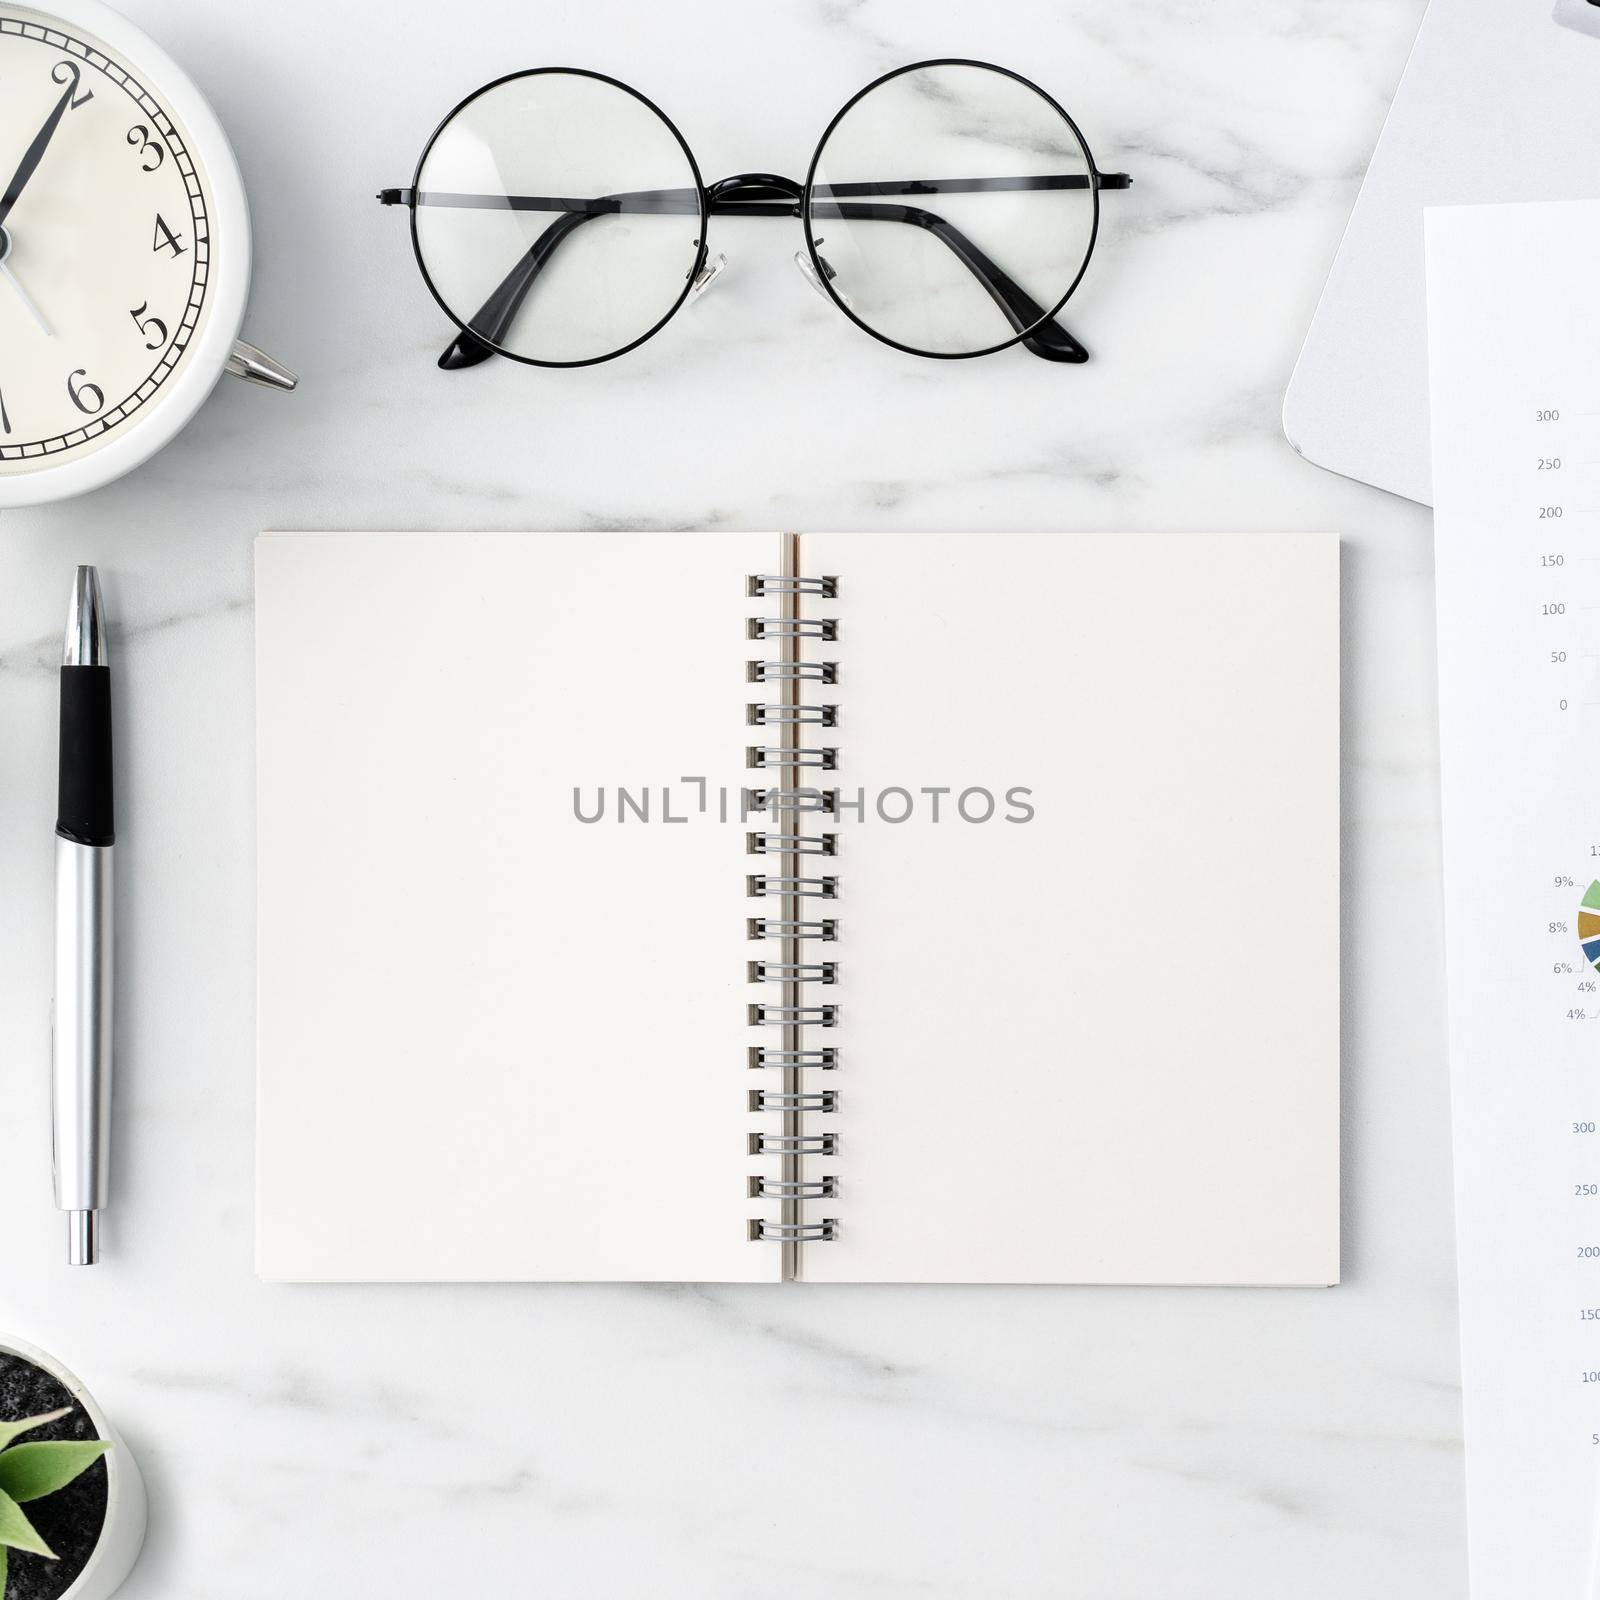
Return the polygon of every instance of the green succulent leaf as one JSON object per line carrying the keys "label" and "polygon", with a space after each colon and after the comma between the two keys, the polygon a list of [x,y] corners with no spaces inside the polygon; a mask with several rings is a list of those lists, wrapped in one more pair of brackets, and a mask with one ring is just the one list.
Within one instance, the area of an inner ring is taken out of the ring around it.
{"label": "green succulent leaf", "polygon": [[6,1546],[0,1544],[0,1596],[4,1596],[7,1577],[9,1552]]}
{"label": "green succulent leaf", "polygon": [[71,1408],[67,1407],[43,1414],[15,1421],[0,1422],[0,1450],[22,1434],[57,1420],[69,1414]]}
{"label": "green succulent leaf", "polygon": [[0,1546],[7,1546],[54,1560],[55,1555],[31,1524],[19,1505],[8,1495],[0,1491]]}
{"label": "green succulent leaf", "polygon": [[110,1447],[106,1440],[83,1441],[43,1441],[18,1444],[0,1453],[0,1491],[20,1504],[40,1498],[65,1487],[105,1454]]}

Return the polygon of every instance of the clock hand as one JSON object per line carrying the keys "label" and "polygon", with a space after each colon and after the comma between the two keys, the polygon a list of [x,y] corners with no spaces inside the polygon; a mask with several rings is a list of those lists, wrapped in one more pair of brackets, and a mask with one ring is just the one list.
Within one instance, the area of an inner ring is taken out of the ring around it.
{"label": "clock hand", "polygon": [[50,338],[54,338],[53,331],[6,261],[0,257],[0,273],[11,285],[44,334]]}
{"label": "clock hand", "polygon": [[45,123],[28,148],[0,199],[0,226],[4,222],[42,158],[72,98],[77,80],[75,76],[58,101]]}

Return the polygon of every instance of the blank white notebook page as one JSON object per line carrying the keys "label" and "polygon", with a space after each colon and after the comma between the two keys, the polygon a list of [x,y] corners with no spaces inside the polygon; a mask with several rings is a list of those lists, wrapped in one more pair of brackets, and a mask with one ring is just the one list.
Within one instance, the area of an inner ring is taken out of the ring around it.
{"label": "blank white notebook page", "polygon": [[1339,1276],[1339,721],[1337,540],[1318,536],[806,535],[800,540],[804,573],[839,575],[839,643],[819,649],[839,662],[836,782],[848,800],[865,791],[864,816],[840,815],[838,919],[838,1048],[837,1239],[804,1247],[802,1273],[808,1280],[1328,1285]]}
{"label": "blank white notebook page", "polygon": [[[775,570],[776,534],[271,534],[257,543],[259,925],[257,1267],[266,1278],[301,1280],[766,1280],[778,1277],[780,1250],[746,1239],[749,1114],[738,1069],[748,1043],[743,994],[746,860],[737,826],[616,820],[615,788],[656,789],[694,775],[737,796],[744,778],[746,574]],[[611,796],[604,821],[578,821],[573,790],[592,813],[600,786]]]}

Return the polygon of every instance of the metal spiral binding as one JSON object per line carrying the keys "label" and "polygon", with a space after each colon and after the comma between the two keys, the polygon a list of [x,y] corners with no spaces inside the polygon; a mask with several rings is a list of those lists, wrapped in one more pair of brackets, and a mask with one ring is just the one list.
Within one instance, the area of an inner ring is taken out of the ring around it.
{"label": "metal spiral binding", "polygon": [[751,724],[762,726],[809,724],[825,727],[832,727],[837,725],[837,706],[830,704],[811,706],[790,706],[782,704],[749,704],[748,709],[748,720]]}
{"label": "metal spiral binding", "polygon": [[782,1180],[754,1176],[749,1179],[748,1193],[751,1198],[804,1199],[836,1198],[838,1191],[836,1178],[829,1176],[816,1180],[803,1180],[789,1184]]}
{"label": "metal spiral binding", "polygon": [[837,622],[833,619],[805,619],[794,617],[764,618],[749,618],[748,637],[755,640],[794,640],[808,638],[831,642],[837,639]]}
{"label": "metal spiral binding", "polygon": [[838,791],[807,788],[773,790],[753,789],[744,791],[745,814],[766,813],[823,813],[836,816],[838,809]]}
{"label": "metal spiral binding", "polygon": [[801,963],[751,961],[747,963],[748,982],[813,982],[833,985],[837,980],[837,962]]}
{"label": "metal spiral binding", "polygon": [[837,620],[801,616],[802,600],[836,600],[839,585],[833,576],[803,577],[792,570],[794,545],[791,539],[783,575],[749,577],[746,588],[749,598],[777,600],[776,615],[748,618],[747,638],[776,643],[775,659],[748,661],[747,682],[771,686],[769,697],[747,704],[746,725],[772,729],[773,745],[746,747],[746,767],[777,772],[777,787],[745,790],[746,814],[768,817],[771,825],[746,832],[746,852],[770,861],[772,872],[746,874],[747,896],[777,901],[773,915],[747,918],[747,939],[775,943],[772,957],[747,961],[747,982],[772,986],[773,999],[747,1003],[748,1025],[779,1030],[780,1044],[749,1047],[748,1068],[777,1073],[776,1087],[749,1090],[750,1112],[779,1115],[781,1131],[750,1133],[749,1154],[779,1158],[779,1176],[750,1175],[748,1196],[777,1202],[778,1217],[749,1219],[749,1238],[782,1244],[784,1277],[795,1277],[800,1245],[837,1238],[837,1219],[807,1217],[805,1205],[838,1197],[835,1175],[808,1176],[805,1161],[836,1155],[838,1135],[808,1131],[807,1119],[837,1113],[839,1093],[807,1087],[806,1073],[837,1070],[838,1050],[807,1046],[805,1030],[838,1027],[840,1008],[832,1003],[807,1004],[807,986],[838,984],[839,963],[807,958],[807,943],[836,943],[838,920],[804,915],[805,901],[838,898],[838,876],[806,870],[815,858],[834,858],[840,841],[834,832],[807,833],[803,819],[811,815],[838,816],[838,791],[806,786],[800,772],[836,770],[837,746],[802,742],[810,730],[837,728],[841,710],[835,702],[807,703],[802,696],[809,685],[834,686],[838,681],[837,662],[800,660],[805,643],[837,641]]}
{"label": "metal spiral binding", "polygon": [[837,1152],[837,1134],[767,1134],[758,1132],[750,1135],[748,1148],[751,1155],[782,1153],[797,1155],[812,1154],[831,1155]]}
{"label": "metal spiral binding", "polygon": [[776,853],[813,854],[831,856],[837,854],[837,835],[830,833],[813,836],[752,832],[747,836],[748,852],[754,854],[772,854]]}
{"label": "metal spiral binding", "polygon": [[833,746],[813,747],[801,747],[786,745],[774,747],[747,747],[747,765],[752,768],[795,768],[812,767],[824,770],[835,770],[838,750]]}
{"label": "metal spiral binding", "polygon": [[779,920],[764,918],[753,918],[747,920],[747,937],[752,940],[763,939],[814,939],[831,943],[837,939],[839,925],[837,919],[799,920]]}
{"label": "metal spiral binding", "polygon": [[777,1068],[785,1070],[811,1067],[821,1070],[832,1070],[838,1066],[838,1051],[833,1047],[811,1050],[777,1050],[762,1046],[752,1046],[748,1051],[748,1064],[751,1069]]}
{"label": "metal spiral binding", "polygon": [[[764,1219],[751,1219],[749,1226],[749,1237],[755,1241],[780,1242],[788,1246],[806,1242],[831,1240],[837,1237],[837,1224],[835,1219],[826,1219],[820,1222],[774,1222]],[[793,1201],[785,1201],[786,1208]]]}
{"label": "metal spiral binding", "polygon": [[747,877],[747,893],[753,897],[780,896],[786,898],[802,897],[830,899],[837,898],[838,877],[831,875],[808,877],[780,875],[752,874]]}
{"label": "metal spiral binding", "polygon": [[828,599],[837,599],[837,579],[831,576],[805,577],[792,575],[778,576],[757,575],[747,579],[747,594],[753,598],[790,594],[808,594]]}
{"label": "metal spiral binding", "polygon": [[780,1091],[755,1090],[750,1092],[749,1109],[753,1112],[793,1110],[813,1110],[821,1112],[832,1112],[838,1109],[838,1092],[832,1090],[792,1094]]}
{"label": "metal spiral binding", "polygon": [[803,680],[832,684],[837,683],[837,664],[833,662],[784,662],[752,661],[748,664],[748,682],[773,682]]}
{"label": "metal spiral binding", "polygon": [[816,1006],[751,1004],[747,1007],[748,1021],[750,1026],[813,1026],[829,1028],[837,1025],[838,1007],[831,1005]]}

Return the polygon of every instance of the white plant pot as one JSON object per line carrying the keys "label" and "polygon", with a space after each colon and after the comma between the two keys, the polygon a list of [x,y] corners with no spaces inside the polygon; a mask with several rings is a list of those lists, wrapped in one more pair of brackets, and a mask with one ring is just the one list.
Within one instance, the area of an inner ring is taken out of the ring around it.
{"label": "white plant pot", "polygon": [[56,1378],[84,1408],[100,1438],[114,1446],[105,1456],[108,1485],[105,1518],[99,1539],[81,1574],[64,1593],[60,1600],[109,1600],[128,1576],[140,1552],[146,1531],[147,1503],[144,1482],[135,1461],[117,1430],[79,1379],[56,1359],[34,1346],[9,1336],[0,1335],[0,1351],[21,1357]]}

